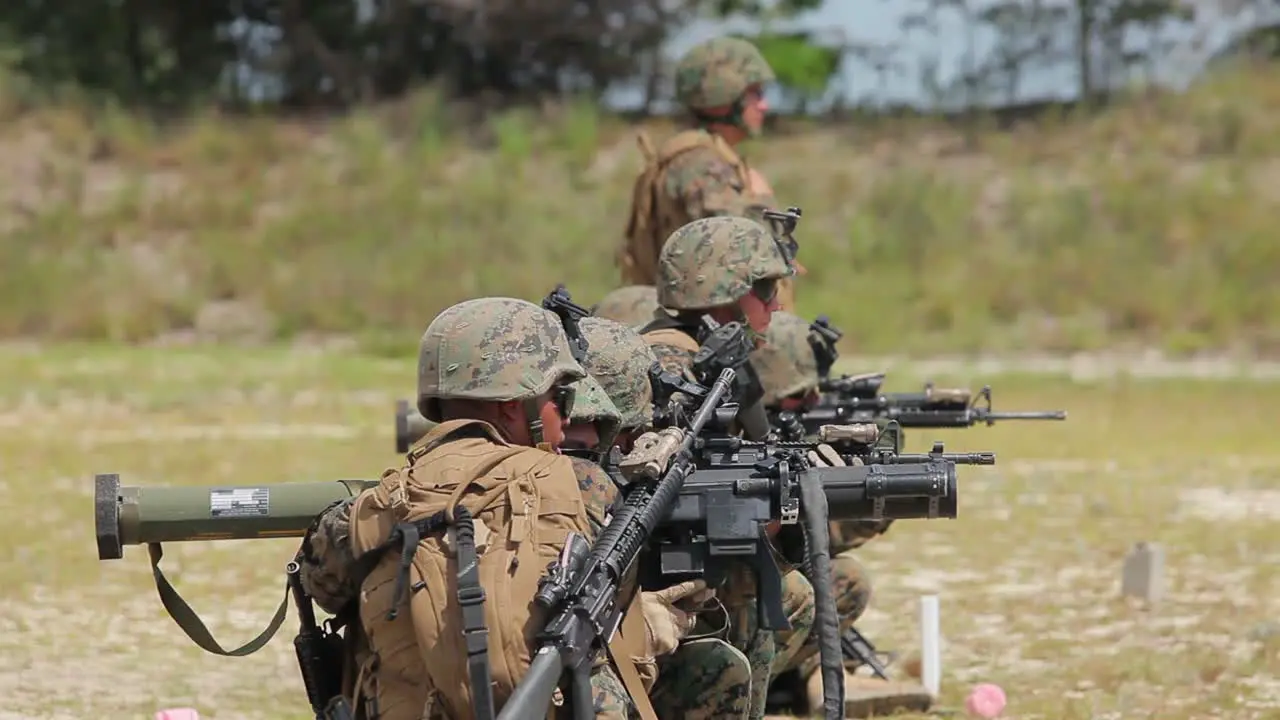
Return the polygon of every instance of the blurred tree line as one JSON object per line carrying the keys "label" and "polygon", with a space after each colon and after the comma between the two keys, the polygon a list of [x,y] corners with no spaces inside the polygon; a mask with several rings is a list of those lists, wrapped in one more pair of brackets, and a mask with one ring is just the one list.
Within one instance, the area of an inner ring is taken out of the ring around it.
{"label": "blurred tree line", "polygon": [[[696,18],[756,20],[752,36],[776,68],[784,94],[801,106],[829,94],[833,79],[845,72],[871,72],[885,91],[902,75],[901,40],[845,38],[818,31],[787,30],[795,19],[823,4],[820,0],[190,0],[181,3],[163,0],[16,0],[0,6],[0,61],[43,89],[69,87],[134,106],[175,109],[210,101],[226,107],[341,108],[399,96],[419,83],[438,82],[455,97],[524,100],[563,94],[597,95],[617,83],[639,83],[646,92],[646,109],[661,92],[661,79],[670,61],[661,51],[665,41]],[[1170,32],[1208,14],[1264,16],[1279,0],[858,0],[911,6],[902,28],[903,35],[954,33],[942,23],[960,21],[968,41],[961,71],[940,78],[936,59],[926,60],[920,78],[937,106],[1016,101],[1024,74],[1038,67],[1066,64],[1074,69],[1080,96],[1086,98],[1144,72],[1150,75],[1169,52]],[[1234,45],[1240,53],[1275,56],[1277,28],[1261,21]],[[978,32],[996,38],[979,49]]]}

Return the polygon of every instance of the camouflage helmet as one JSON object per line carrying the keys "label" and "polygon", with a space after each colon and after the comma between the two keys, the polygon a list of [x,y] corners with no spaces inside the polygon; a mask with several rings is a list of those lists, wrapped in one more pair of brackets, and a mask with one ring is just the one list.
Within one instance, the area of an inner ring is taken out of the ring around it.
{"label": "camouflage helmet", "polygon": [[610,320],[632,327],[642,327],[654,319],[654,312],[658,309],[657,290],[653,285],[633,285],[623,287],[610,292],[593,307],[593,316]]}
{"label": "camouflage helmet", "polygon": [[697,45],[684,54],[674,70],[676,100],[685,107],[695,110],[734,105],[751,85],[771,82],[776,78],[773,71],[758,49],[748,41],[738,38],[725,37],[708,40]]}
{"label": "camouflage helmet", "polygon": [[648,372],[657,359],[650,345],[635,331],[620,323],[602,317],[585,317],[578,324],[589,345],[583,365],[605,390],[621,414],[621,429],[647,428],[653,421],[653,392]]}
{"label": "camouflage helmet", "polygon": [[677,229],[665,242],[659,257],[657,294],[660,306],[674,310],[701,310],[733,304],[750,292],[754,282],[791,276],[793,271],[778,243],[768,229],[753,220],[739,217],[718,216],[695,220]]}
{"label": "camouflage helmet", "polygon": [[575,400],[569,418],[570,423],[595,423],[600,440],[599,450],[604,451],[610,447],[619,430],[622,419],[618,409],[606,391],[592,375],[588,375],[575,383]]}
{"label": "camouflage helmet", "polygon": [[496,402],[532,399],[548,391],[558,382],[572,383],[585,377],[586,372],[574,358],[560,320],[555,314],[527,301],[513,298],[492,297],[463,301],[444,310],[428,326],[420,342],[418,372],[418,407],[423,416],[434,422],[442,421],[438,400],[457,399]]}
{"label": "camouflage helmet", "polygon": [[751,362],[758,374],[764,390],[764,403],[768,406],[776,405],[785,397],[818,387],[820,381],[815,354],[808,341],[810,323],[789,312],[777,311],[772,314],[769,327],[765,335],[766,344],[751,353]]}

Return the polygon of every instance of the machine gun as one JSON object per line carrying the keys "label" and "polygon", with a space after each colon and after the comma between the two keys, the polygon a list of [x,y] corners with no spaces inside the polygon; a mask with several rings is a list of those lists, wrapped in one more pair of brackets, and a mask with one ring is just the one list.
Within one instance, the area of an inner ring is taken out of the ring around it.
{"label": "machine gun", "polygon": [[892,519],[956,517],[955,465],[941,460],[856,467],[810,467],[803,456],[814,444],[754,442],[722,433],[737,413],[733,405],[720,405],[734,371],[726,368],[703,398],[687,429],[674,426],[643,436],[618,468],[627,501],[589,552],[565,551],[559,565],[552,566],[538,598],[552,613],[532,665],[498,717],[503,720],[543,717],[565,670],[570,672],[575,719],[592,718],[588,676],[593,656],[601,650],[620,621],[618,591],[623,577],[638,563],[640,587],[653,590],[698,577],[717,588],[729,577],[732,559],[746,562],[756,579],[759,628],[782,631],[790,627],[782,606],[782,577],[773,557],[765,525],[776,520],[784,526],[797,524],[802,515],[825,534],[826,519]]}
{"label": "machine gun", "polygon": [[825,493],[831,520],[955,519],[957,512],[955,464],[994,464],[993,453],[976,463],[963,456],[891,455],[878,464],[844,467],[811,467],[804,457],[814,443],[753,442],[726,435],[704,439],[697,447],[695,457],[696,470],[681,487],[680,498],[651,542],[650,563],[640,569],[643,587],[663,587],[688,579],[703,578],[714,588],[725,568],[716,558],[738,557],[755,565],[760,599],[760,628],[787,629],[781,609],[781,579],[766,546],[760,545],[757,531],[766,523],[778,519],[784,526],[797,524],[801,510],[799,486],[802,479],[816,479]]}

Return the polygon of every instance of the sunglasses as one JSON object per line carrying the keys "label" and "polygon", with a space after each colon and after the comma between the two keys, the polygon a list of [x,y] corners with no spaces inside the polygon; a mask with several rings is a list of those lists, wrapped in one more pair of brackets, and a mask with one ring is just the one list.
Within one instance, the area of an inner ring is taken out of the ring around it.
{"label": "sunglasses", "polygon": [[761,302],[767,305],[775,300],[778,292],[778,278],[768,278],[759,280],[753,281],[751,288],[751,293],[757,297]]}
{"label": "sunglasses", "polygon": [[576,391],[575,387],[558,385],[552,387],[550,391],[551,400],[555,404],[557,411],[562,418],[569,418],[572,412],[575,403]]}

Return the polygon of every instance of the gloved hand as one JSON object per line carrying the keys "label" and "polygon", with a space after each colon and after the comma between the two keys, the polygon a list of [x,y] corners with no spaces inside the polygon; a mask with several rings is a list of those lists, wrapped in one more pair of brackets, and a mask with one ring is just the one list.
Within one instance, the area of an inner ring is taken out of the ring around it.
{"label": "gloved hand", "polygon": [[816,446],[815,449],[808,451],[807,456],[810,462],[817,467],[843,467],[848,465],[839,454],[828,444],[823,443]]}
{"label": "gloved hand", "polygon": [[647,639],[651,653],[655,657],[673,652],[681,640],[688,635],[696,622],[696,610],[715,596],[715,591],[706,587],[706,582],[700,579],[683,582],[662,590],[641,592],[640,603],[644,618]]}

